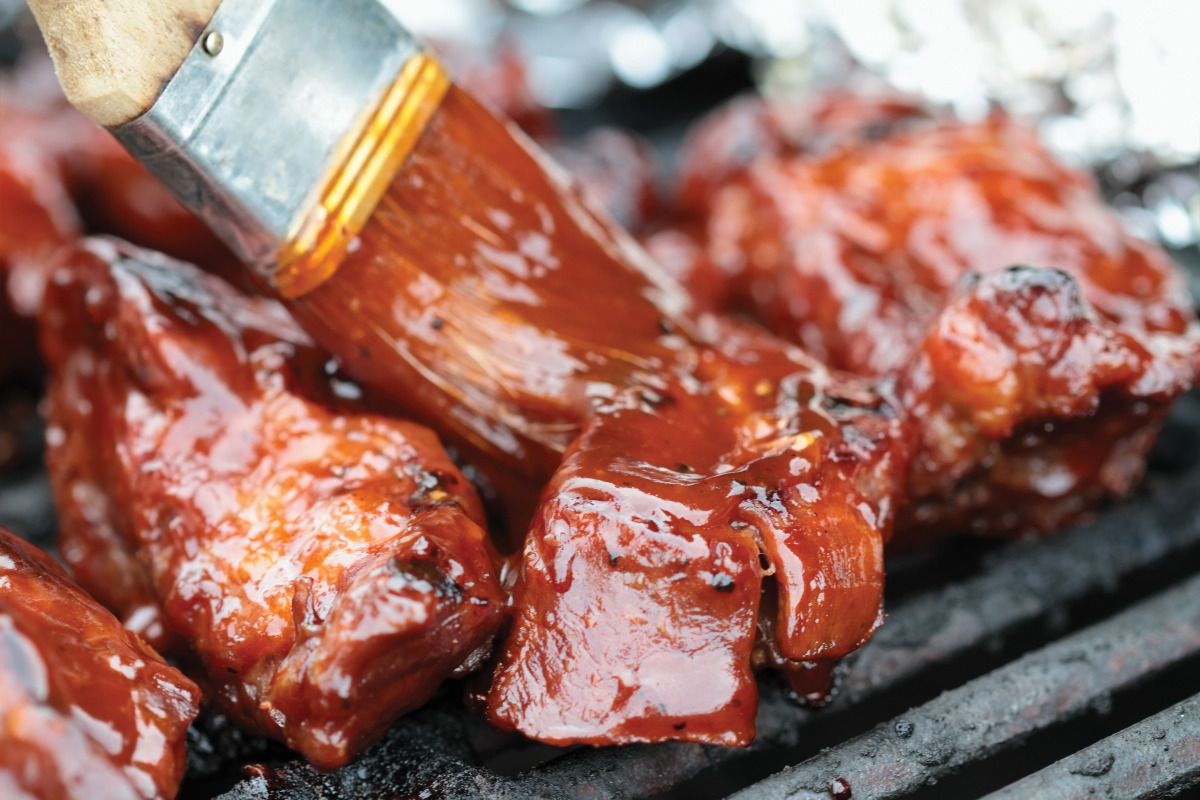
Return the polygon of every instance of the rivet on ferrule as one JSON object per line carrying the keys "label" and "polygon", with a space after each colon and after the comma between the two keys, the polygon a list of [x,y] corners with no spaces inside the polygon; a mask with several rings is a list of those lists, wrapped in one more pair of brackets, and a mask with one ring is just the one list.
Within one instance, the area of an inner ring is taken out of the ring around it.
{"label": "rivet on ferrule", "polygon": [[210,30],[204,36],[202,40],[202,47],[205,53],[211,57],[215,57],[220,54],[224,47],[224,39],[222,34],[218,31],[214,30]]}

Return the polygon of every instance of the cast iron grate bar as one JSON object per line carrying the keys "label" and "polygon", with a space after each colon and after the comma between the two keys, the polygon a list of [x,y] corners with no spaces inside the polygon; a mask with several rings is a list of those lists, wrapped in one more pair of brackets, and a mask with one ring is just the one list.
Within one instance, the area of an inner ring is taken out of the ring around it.
{"label": "cast iron grate bar", "polygon": [[1177,796],[1188,788],[1200,788],[1200,695],[1196,695],[1121,731],[1085,749],[988,796],[983,800],[1037,800],[1041,798],[1054,798],[1058,800],[1095,800],[1100,797],[1124,800],[1151,800]]}
{"label": "cast iron grate bar", "polygon": [[948,664],[1034,623],[1054,621],[1063,626],[1063,609],[1104,592],[1115,592],[1134,573],[1192,562],[1184,556],[1200,550],[1200,467],[1180,475],[1155,477],[1134,499],[1113,507],[1098,520],[1047,540],[1008,544],[986,557],[981,574],[914,598],[894,609],[883,627],[857,657],[832,704],[821,712],[795,706],[782,691],[765,684],[758,722],[759,736],[752,748],[737,750],[680,743],[573,751],[510,779],[480,766],[468,742],[472,721],[449,700],[401,721],[383,741],[352,766],[331,775],[320,775],[299,761],[257,773],[224,796],[225,800],[302,800],[410,796],[428,798],[635,798],[670,789],[712,767],[735,762],[751,753],[786,750],[799,744],[804,725],[900,686],[933,667]]}
{"label": "cast iron grate bar", "polygon": [[[1136,686],[1182,660],[1200,655],[1200,575],[1118,615],[1025,656],[985,676],[968,683],[809,760],[770,777],[733,796],[733,800],[764,800],[785,797],[797,800],[826,800],[844,785],[846,794],[858,800],[879,800],[905,797],[961,768],[1020,743],[1024,737],[1108,704],[1113,693]],[[1200,736],[1199,719],[1190,718],[1190,736]]]}

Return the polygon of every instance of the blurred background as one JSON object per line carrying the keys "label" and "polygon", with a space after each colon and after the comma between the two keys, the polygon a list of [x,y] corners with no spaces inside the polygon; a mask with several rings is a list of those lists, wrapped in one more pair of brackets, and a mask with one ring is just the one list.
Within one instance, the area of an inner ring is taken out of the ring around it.
{"label": "blurred background", "polygon": [[791,96],[823,87],[887,85],[951,107],[961,118],[979,118],[996,104],[1036,125],[1049,146],[1065,159],[1093,167],[1114,203],[1137,233],[1177,249],[1200,242],[1200,3],[1189,0],[695,0],[645,0],[626,2],[611,0],[393,0],[420,33],[483,54],[506,42],[516,48],[525,63],[530,91],[538,104],[555,110],[566,135],[602,122],[632,128],[664,145],[668,161],[675,122],[734,93],[756,87],[769,96]]}
{"label": "blurred background", "polygon": [[[451,51],[452,70],[479,72],[503,50],[521,62],[533,104],[553,110],[557,130],[568,138],[603,123],[648,135],[668,168],[685,123],[727,97],[755,87],[769,96],[785,97],[831,86],[889,86],[948,106],[965,119],[979,118],[995,104],[1037,125],[1045,142],[1064,159],[1090,166],[1136,233],[1177,249],[1200,243],[1200,3],[1186,0],[670,0],[390,0],[414,30]],[[32,31],[22,0],[0,0],[0,57],[12,61]]]}

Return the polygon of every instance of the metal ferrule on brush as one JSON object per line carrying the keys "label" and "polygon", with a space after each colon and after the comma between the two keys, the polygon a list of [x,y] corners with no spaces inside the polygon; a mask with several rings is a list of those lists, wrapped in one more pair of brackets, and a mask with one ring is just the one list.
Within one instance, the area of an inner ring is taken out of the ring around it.
{"label": "metal ferrule on brush", "polygon": [[332,275],[431,118],[449,86],[447,75],[401,24],[386,0],[224,0],[187,58],[146,114],[112,131],[122,144],[285,298],[302,296]]}

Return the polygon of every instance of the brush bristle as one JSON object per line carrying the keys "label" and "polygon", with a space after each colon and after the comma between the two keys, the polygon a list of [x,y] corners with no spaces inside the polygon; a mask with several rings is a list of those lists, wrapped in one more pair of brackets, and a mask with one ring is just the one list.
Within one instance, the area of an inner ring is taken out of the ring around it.
{"label": "brush bristle", "polygon": [[359,378],[382,389],[441,430],[528,473],[544,475],[555,464],[593,401],[586,396],[588,380],[623,384],[630,376],[655,374],[673,356],[660,338],[665,330],[682,330],[688,303],[685,293],[654,265],[635,242],[582,197],[566,175],[515,127],[501,120],[460,89],[453,87],[344,262],[325,284],[290,305],[305,326]]}

